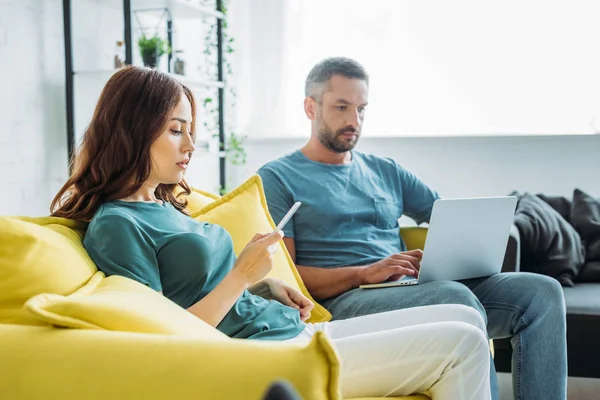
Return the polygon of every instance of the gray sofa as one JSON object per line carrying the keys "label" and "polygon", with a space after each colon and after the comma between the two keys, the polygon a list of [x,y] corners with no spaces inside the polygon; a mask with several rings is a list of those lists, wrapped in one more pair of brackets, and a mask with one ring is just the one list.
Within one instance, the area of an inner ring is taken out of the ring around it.
{"label": "gray sofa", "polygon": [[[567,336],[568,368],[569,376],[595,378],[600,378],[600,283],[575,283],[574,287],[563,287],[567,311]],[[504,272],[520,272],[520,248],[519,231],[514,225],[509,240],[502,270]],[[498,372],[510,372],[512,351],[509,339],[501,340],[494,340],[495,356],[495,364]]]}

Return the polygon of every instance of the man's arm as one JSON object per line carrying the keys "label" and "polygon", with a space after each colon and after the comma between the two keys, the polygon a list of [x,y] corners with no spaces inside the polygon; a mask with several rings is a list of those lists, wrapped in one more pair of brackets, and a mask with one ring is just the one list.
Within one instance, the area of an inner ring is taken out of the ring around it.
{"label": "man's arm", "polygon": [[[418,250],[396,254],[372,264],[364,266],[351,266],[332,268],[324,268],[296,265],[304,283],[311,294],[316,300],[321,300],[336,296],[364,284],[378,283],[386,281],[399,279],[406,275],[418,276],[422,252]],[[294,263],[296,262],[295,242],[293,237],[284,237],[283,240]]]}
{"label": "man's arm", "polygon": [[415,220],[419,224],[430,221],[433,204],[440,196],[438,193],[427,185],[414,174],[400,165],[396,163],[397,174],[402,186],[402,197],[404,214]]}

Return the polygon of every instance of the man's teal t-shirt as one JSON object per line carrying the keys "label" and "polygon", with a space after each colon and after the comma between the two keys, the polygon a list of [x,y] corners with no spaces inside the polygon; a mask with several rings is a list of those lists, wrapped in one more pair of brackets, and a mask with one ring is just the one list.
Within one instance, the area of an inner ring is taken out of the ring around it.
{"label": "man's teal t-shirt", "polygon": [[342,165],[314,162],[298,150],[265,165],[258,172],[262,179],[269,210],[276,224],[280,221],[295,201],[301,201],[302,205],[284,229],[285,236],[295,238],[296,260],[297,265],[320,267],[334,267],[367,265],[407,249],[399,236],[398,219],[404,214],[420,223],[429,221],[433,204],[440,196],[410,172],[392,160],[352,151],[351,162]]}
{"label": "man's teal t-shirt", "polygon": [[[84,246],[99,269],[107,275],[121,275],[135,280],[163,293],[168,298],[182,307],[187,309],[210,293],[232,268],[235,260],[232,239],[228,232],[220,226],[196,221],[178,211],[169,203],[113,201],[102,205],[91,220],[84,239]],[[300,319],[299,312],[276,301],[269,301],[254,295],[246,290],[216,328],[231,337],[240,338],[283,340],[296,337],[306,326]]]}

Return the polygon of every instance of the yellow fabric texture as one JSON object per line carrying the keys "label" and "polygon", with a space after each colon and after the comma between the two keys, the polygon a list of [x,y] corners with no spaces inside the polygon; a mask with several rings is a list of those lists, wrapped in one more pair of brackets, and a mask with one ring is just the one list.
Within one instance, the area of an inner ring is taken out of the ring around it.
{"label": "yellow fabric texture", "polygon": [[43,218],[21,218],[0,217],[0,323],[35,324],[43,323],[24,309],[23,304],[31,297],[40,293],[52,293],[60,295],[68,295],[83,286],[97,270],[84,248],[81,239],[86,225],[60,218],[47,217]]}
{"label": "yellow fabric texture", "polygon": [[338,384],[339,364],[336,353],[325,336],[319,331],[309,344],[275,342],[269,341],[203,338],[97,330],[65,329],[0,324],[0,353],[2,357],[0,364],[0,392],[5,399],[60,399],[83,398],[88,400],[123,399],[230,399],[258,400],[262,398],[268,386],[277,379],[285,379],[292,383],[303,399],[320,400],[340,400]]}
{"label": "yellow fabric texture", "polygon": [[[419,394],[415,395],[398,397],[393,397],[393,399],[400,400],[404,399],[409,400],[430,400],[431,398],[424,394]],[[363,398],[352,398],[352,400],[380,400],[383,398],[377,397],[368,397]]]}
{"label": "yellow fabric texture", "polygon": [[400,227],[400,234],[407,247],[407,250],[421,249],[422,251],[424,248],[425,242],[428,230],[427,228],[421,227]]}
{"label": "yellow fabric texture", "polygon": [[203,207],[209,204],[219,198],[219,196],[197,189],[193,188],[191,194],[187,196],[188,203],[187,207],[190,212],[193,213],[199,210]]}
{"label": "yellow fabric texture", "polygon": [[[236,189],[191,215],[198,220],[220,225],[228,231],[232,237],[236,255],[240,253],[256,233],[267,233],[273,231],[276,226],[269,214],[261,180],[259,176],[255,175],[242,184]],[[331,320],[331,314],[314,300],[306,288],[284,244],[281,240],[277,245],[279,250],[273,255],[274,267],[268,276],[284,280],[287,284],[299,290],[316,304],[308,322],[322,322]]]}
{"label": "yellow fabric texture", "polygon": [[25,303],[25,308],[43,321],[60,327],[113,330],[131,332],[182,335],[228,339],[228,337],[177,305],[159,293],[131,279],[120,276],[111,276],[107,278],[99,270],[85,286],[68,296],[46,293],[34,296]]}

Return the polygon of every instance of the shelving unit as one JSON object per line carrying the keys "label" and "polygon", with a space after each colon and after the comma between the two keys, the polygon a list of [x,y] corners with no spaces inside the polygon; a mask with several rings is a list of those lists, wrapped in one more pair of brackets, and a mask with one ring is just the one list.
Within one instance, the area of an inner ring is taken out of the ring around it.
{"label": "shelving unit", "polygon": [[[183,75],[179,75],[171,73],[166,74],[176,79],[188,87],[193,90],[196,88],[203,88],[207,87],[224,88],[225,86],[224,82],[206,80],[198,78],[191,77]],[[88,70],[74,71],[72,75],[79,76],[94,76],[106,78],[107,81],[112,75],[119,70]]]}
{"label": "shelving unit", "polygon": [[[168,44],[172,49],[172,39],[173,21],[180,19],[201,18],[212,17],[216,18],[217,28],[217,75],[215,80],[210,80],[166,72],[171,76],[187,86],[193,91],[208,88],[216,88],[218,92],[219,168],[219,181],[220,187],[225,187],[226,177],[226,159],[224,115],[224,94],[225,84],[223,80],[223,54],[222,23],[225,17],[221,11],[222,7],[222,0],[215,0],[215,10],[198,4],[193,0],[133,0],[135,7],[132,7],[132,0],[105,0],[97,2],[103,6],[123,10],[123,22],[124,30],[123,34],[125,49],[125,64],[130,66],[133,62],[132,14],[138,12],[166,11],[167,35]],[[89,80],[93,85],[104,84],[118,69],[77,69],[73,62],[73,53],[71,0],[63,0],[63,13],[64,31],[67,115],[67,139],[69,163],[74,152],[76,143],[77,111],[75,107],[76,102],[78,107],[85,108],[85,104],[77,101],[76,80]],[[208,148],[208,143],[198,143],[200,148],[204,147]],[[168,61],[169,70],[171,63],[170,54]]]}
{"label": "shelving unit", "polygon": [[[200,5],[191,0],[137,0],[135,9],[169,9],[173,18],[177,19],[192,18],[198,18],[210,16],[221,19],[225,18],[224,14],[219,11],[220,7],[216,7],[213,9]],[[123,0],[105,0],[106,5],[115,8],[119,8],[123,6]]]}

